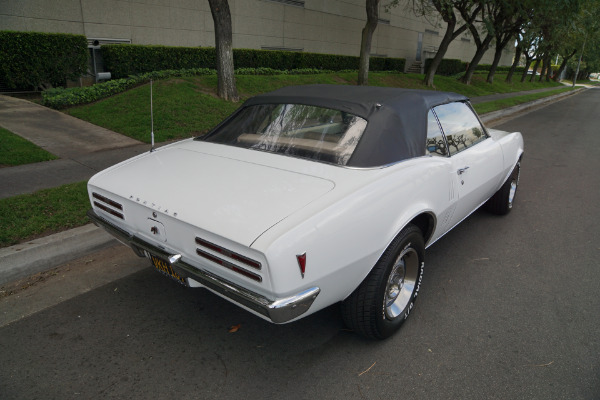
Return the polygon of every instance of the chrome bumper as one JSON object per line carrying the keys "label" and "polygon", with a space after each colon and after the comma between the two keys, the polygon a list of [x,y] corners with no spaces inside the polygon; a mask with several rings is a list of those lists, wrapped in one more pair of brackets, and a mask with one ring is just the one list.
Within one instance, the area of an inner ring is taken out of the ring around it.
{"label": "chrome bumper", "polygon": [[292,320],[305,313],[310,307],[320,292],[319,287],[312,287],[290,297],[274,300],[270,300],[265,297],[226,280],[208,271],[200,269],[187,263],[175,254],[171,254],[160,248],[114,225],[97,214],[94,210],[90,209],[87,214],[91,221],[98,226],[104,229],[123,243],[130,246],[138,256],[145,257],[147,252],[171,263],[172,268],[182,277],[191,279],[238,304],[242,305],[257,313],[262,315],[274,323],[284,323]]}

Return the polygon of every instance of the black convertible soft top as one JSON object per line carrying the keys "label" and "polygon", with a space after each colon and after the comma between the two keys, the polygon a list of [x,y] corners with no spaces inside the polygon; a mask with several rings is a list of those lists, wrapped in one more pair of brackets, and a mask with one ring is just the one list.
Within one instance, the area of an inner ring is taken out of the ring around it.
{"label": "black convertible soft top", "polygon": [[305,85],[286,87],[248,99],[241,108],[262,104],[303,104],[324,107],[348,112],[366,119],[368,124],[347,166],[360,167],[370,167],[386,165],[406,159],[424,155],[427,132],[427,114],[430,109],[438,105],[458,101],[468,101],[465,96],[450,92],[446,92],[365,86],[335,85]]}

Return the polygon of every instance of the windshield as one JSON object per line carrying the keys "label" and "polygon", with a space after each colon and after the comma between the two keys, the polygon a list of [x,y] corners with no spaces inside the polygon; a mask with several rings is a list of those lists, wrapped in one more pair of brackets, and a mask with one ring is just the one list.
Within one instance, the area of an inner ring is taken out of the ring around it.
{"label": "windshield", "polygon": [[365,119],[342,111],[319,107],[296,104],[266,104],[247,107],[241,111],[211,134],[205,140],[209,142],[231,145],[256,150],[276,153],[340,165],[346,165],[352,154],[367,124]]}

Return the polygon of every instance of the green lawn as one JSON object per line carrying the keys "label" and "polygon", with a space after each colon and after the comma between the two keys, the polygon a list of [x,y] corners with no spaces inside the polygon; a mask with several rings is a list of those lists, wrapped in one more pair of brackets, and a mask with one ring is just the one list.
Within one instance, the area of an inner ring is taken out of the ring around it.
{"label": "green lawn", "polygon": [[545,92],[531,94],[519,96],[488,102],[481,103],[473,105],[474,109],[480,114],[484,114],[502,109],[511,107],[539,99],[570,91],[575,89],[568,87],[564,87],[553,90]]}
{"label": "green lawn", "polygon": [[14,134],[6,129],[0,127],[0,166],[14,166],[51,160],[56,159],[57,157],[19,136]]}
{"label": "green lawn", "polygon": [[[86,212],[90,208],[85,181],[33,193],[0,200],[0,248],[88,223]],[[154,83],[154,102],[155,124],[154,129],[157,141],[161,141],[198,135],[207,131],[236,109],[241,104],[222,101],[215,96],[216,86],[216,76],[195,77],[171,79]],[[146,142],[150,141],[150,128],[149,85],[144,85],[96,103],[67,110],[68,113],[96,124]],[[496,93],[510,92],[557,86],[557,91],[553,91],[484,103],[474,106],[481,114],[571,89],[555,83],[522,83],[504,84],[504,75],[497,75],[495,85],[485,83],[485,74],[474,76],[473,85],[467,86],[450,77],[436,77],[435,83],[438,90],[455,91],[471,97]],[[256,94],[276,89],[284,86],[319,83],[340,84],[356,84],[356,73],[340,73],[336,74],[257,76],[237,76],[237,85],[242,100]],[[426,89],[422,84],[423,75],[407,74],[370,73],[370,85]],[[17,145],[10,142],[15,135],[0,128],[1,163],[7,165],[9,153],[20,153],[22,144]],[[55,157],[46,153],[46,158],[35,159],[41,161]],[[29,157],[26,162],[36,162]]]}
{"label": "green lawn", "polygon": [[[357,72],[336,73],[307,75],[276,75],[272,76],[244,75],[236,77],[238,90],[242,100],[238,103],[226,102],[216,97],[217,76],[204,76],[176,78],[155,82],[153,91],[155,140],[159,142],[201,135],[216,125],[235,110],[247,98],[257,94],[292,85],[317,84],[356,84]],[[150,110],[150,85],[146,84],[128,91],[89,105],[74,107],[65,111],[69,114],[144,142],[149,142],[151,129]],[[485,82],[486,74],[476,74],[471,85],[464,85],[452,77],[437,76],[434,81],[437,90],[452,91],[471,97],[499,93],[503,93],[557,86],[563,86],[554,82],[520,82],[516,75],[513,84],[504,83],[505,74],[496,74],[495,83],[491,85]],[[423,75],[417,74],[383,73],[370,73],[369,84],[377,86],[429,89],[422,84]]]}
{"label": "green lawn", "polygon": [[89,222],[86,215],[87,210],[91,207],[87,195],[86,182],[65,185],[55,188],[42,190],[35,193],[0,199],[0,225],[2,229],[0,233],[0,247],[10,246],[24,240],[47,235],[59,231],[83,225]]}

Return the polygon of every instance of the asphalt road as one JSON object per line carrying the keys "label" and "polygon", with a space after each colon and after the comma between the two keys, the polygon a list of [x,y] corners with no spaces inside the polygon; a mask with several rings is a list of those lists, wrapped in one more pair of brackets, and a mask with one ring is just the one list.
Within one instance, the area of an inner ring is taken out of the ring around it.
{"label": "asphalt road", "polygon": [[[62,268],[26,290],[0,300],[0,398],[17,399],[345,399],[600,399],[600,216],[597,207],[600,202],[600,123],[600,90],[593,89],[502,124],[499,129],[523,131],[526,149],[515,207],[508,217],[496,217],[479,210],[428,250],[423,285],[415,311],[397,335],[381,343],[365,340],[344,329],[338,308],[333,306],[298,322],[281,326],[271,325],[206,291],[181,288],[152,270],[144,259],[138,259],[125,249],[114,249],[92,255]],[[238,325],[240,330],[230,334],[229,327]]]}

